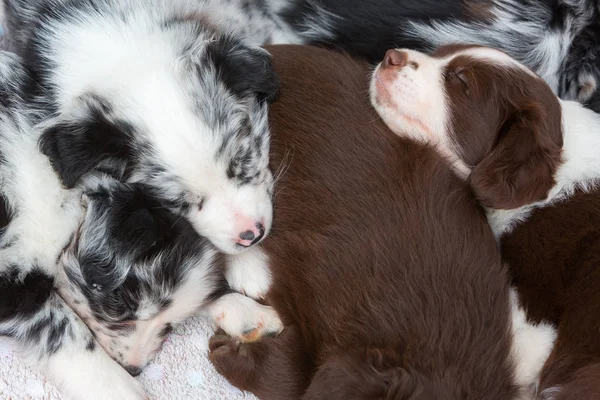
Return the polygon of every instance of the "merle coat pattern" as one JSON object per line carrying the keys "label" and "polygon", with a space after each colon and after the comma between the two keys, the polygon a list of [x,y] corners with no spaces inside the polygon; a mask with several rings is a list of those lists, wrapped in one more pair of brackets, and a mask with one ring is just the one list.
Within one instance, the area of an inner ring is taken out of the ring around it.
{"label": "merle coat pattern", "polygon": [[574,99],[585,103],[595,111],[600,112],[599,94],[600,74],[600,6],[596,0],[409,0],[398,1],[390,0],[365,1],[355,0],[289,0],[281,15],[303,42],[342,49],[373,63],[381,61],[386,50],[393,48],[406,48],[429,52],[441,45],[452,43],[477,44],[496,48],[505,52],[532,69],[548,82],[555,93],[565,99]]}
{"label": "merle coat pattern", "polygon": [[255,44],[283,39],[286,33],[268,21],[269,10],[244,7],[241,1],[219,8],[220,2],[145,0],[42,0],[33,2],[8,0],[7,16],[18,50],[33,73],[33,83],[27,93],[45,117],[42,149],[67,187],[72,187],[86,174],[95,170],[104,171],[125,182],[144,182],[163,205],[191,222],[195,229],[225,253],[236,254],[257,243],[268,234],[271,225],[273,176],[268,167],[270,136],[267,119],[268,103],[277,98],[278,84],[268,53]]}
{"label": "merle coat pattern", "polygon": [[77,399],[143,399],[144,392],[132,375],[138,374],[159,348],[165,336],[174,325],[199,311],[213,318],[217,325],[244,341],[252,341],[266,334],[278,333],[282,327],[278,317],[272,309],[230,289],[225,277],[224,257],[209,240],[199,235],[187,220],[163,207],[143,183],[123,183],[105,174],[95,173],[82,179],[77,187],[65,189],[47,157],[38,148],[41,131],[31,123],[39,117],[26,106],[23,89],[31,79],[17,56],[2,52],[0,56],[0,191],[2,202],[0,248],[0,334],[15,340],[25,360],[39,367],[67,396]]}
{"label": "merle coat pattern", "polygon": [[[3,201],[3,226],[0,241],[0,334],[12,338],[21,348],[24,359],[42,369],[63,391],[81,396],[81,385],[85,385],[90,398],[103,398],[98,393],[120,396],[124,398],[142,398],[143,392],[139,384],[100,348],[85,324],[68,306],[55,289],[57,261],[79,226],[83,213],[81,202],[81,191],[62,188],[46,157],[38,151],[36,137],[31,128],[30,116],[23,106],[24,101],[20,89],[27,79],[27,74],[16,57],[7,53],[0,53],[0,137],[2,153],[0,171],[1,192]],[[94,363],[98,371],[91,371],[89,364]],[[112,382],[110,387],[104,387],[107,381]]]}

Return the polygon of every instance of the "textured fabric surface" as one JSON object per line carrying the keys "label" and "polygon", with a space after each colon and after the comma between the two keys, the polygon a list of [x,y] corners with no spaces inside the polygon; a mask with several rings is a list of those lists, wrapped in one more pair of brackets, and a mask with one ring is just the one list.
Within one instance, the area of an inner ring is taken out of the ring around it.
{"label": "textured fabric surface", "polygon": [[[198,317],[190,320],[177,328],[171,333],[154,361],[138,377],[152,400],[184,400],[188,399],[199,400],[252,400],[256,398],[250,394],[241,391],[231,385],[215,371],[207,356],[208,350],[208,340],[214,331],[212,325],[206,318]],[[0,337],[0,400],[23,400],[28,399],[37,400],[46,399],[57,400],[63,398],[54,385],[46,379],[44,375],[22,364],[14,350],[10,341]]]}

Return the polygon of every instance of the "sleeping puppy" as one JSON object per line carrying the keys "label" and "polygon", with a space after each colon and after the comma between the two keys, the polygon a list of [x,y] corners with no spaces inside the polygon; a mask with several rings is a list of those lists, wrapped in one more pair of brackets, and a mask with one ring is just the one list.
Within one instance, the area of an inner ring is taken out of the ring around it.
{"label": "sleeping puppy", "polygon": [[[540,75],[560,97],[584,102],[595,111],[600,112],[598,85],[600,84],[600,24],[600,8],[596,0],[401,0],[287,0],[281,16],[304,43],[339,48],[373,63],[380,63],[387,49],[396,47],[407,48],[429,52],[442,45],[454,42],[479,44],[500,49],[526,65]],[[269,0],[275,4],[281,4],[281,0]]]}
{"label": "sleeping puppy", "polygon": [[539,386],[544,398],[559,399],[594,398],[600,396],[600,344],[597,339],[600,311],[600,276],[597,269],[600,198],[596,183],[600,175],[600,116],[575,102],[559,100],[541,78],[507,55],[496,50],[473,46],[445,46],[429,56],[410,50],[390,50],[373,75],[371,90],[372,103],[389,127],[398,134],[430,144],[451,161],[457,170],[470,184],[479,202],[485,206],[490,224],[502,247],[503,258],[509,266],[529,319],[535,322],[546,321],[559,328],[556,345],[545,367]]}
{"label": "sleeping puppy", "polygon": [[[72,188],[81,177],[94,170],[106,172],[125,182],[142,182],[163,207],[188,220],[197,232],[208,239],[225,254],[237,254],[261,242],[271,229],[273,177],[268,167],[270,135],[267,118],[268,103],[275,99],[279,85],[268,53],[253,43],[283,39],[286,34],[264,29],[269,17],[259,18],[260,4],[237,2],[224,5],[222,1],[118,0],[7,0],[7,14],[17,46],[36,78],[28,93],[44,115],[41,149],[49,158],[64,184]],[[233,288],[255,298],[263,296],[270,283],[269,271],[243,268],[258,256],[246,255],[251,260],[231,261],[235,265],[226,272]],[[255,36],[246,40],[243,34]]]}
{"label": "sleeping puppy", "polygon": [[76,237],[61,258],[57,284],[59,293],[92,330],[96,339],[106,351],[133,375],[139,374],[160,347],[164,339],[174,326],[199,311],[212,318],[217,325],[241,341],[253,341],[267,334],[278,334],[283,327],[275,311],[231,289],[225,279],[225,259],[206,238],[198,235],[188,221],[161,207],[159,200],[149,195],[146,186],[140,183],[124,184],[106,176],[90,176],[85,179],[84,199],[87,203],[86,215]]}
{"label": "sleeping puppy", "polygon": [[245,345],[220,333],[210,340],[210,357],[217,370],[236,386],[253,392],[263,399],[513,399],[528,395],[552,344],[553,333],[546,325],[534,326],[527,323],[515,296],[511,293],[497,246],[482,209],[478,207],[467,184],[455,175],[449,162],[437,153],[433,147],[393,135],[377,117],[367,99],[369,66],[337,53],[311,47],[271,47],[276,69],[282,78],[281,99],[271,107],[273,135],[271,162],[286,164],[286,172],[280,176],[272,235],[263,245],[267,261],[273,273],[273,284],[267,296],[287,325],[280,336]]}
{"label": "sleeping puppy", "polygon": [[56,290],[57,261],[77,230],[84,213],[80,190],[62,188],[47,158],[40,153],[37,147],[37,137],[30,123],[31,116],[25,106],[21,85],[26,83],[28,77],[18,58],[8,53],[0,52],[0,176],[2,229],[0,235],[0,335],[12,338],[20,348],[24,360],[42,370],[63,392],[77,399],[107,399],[111,398],[144,399],[144,393],[139,383],[123,369],[100,347],[85,324],[70,308]]}
{"label": "sleeping puppy", "polygon": [[243,341],[255,340],[264,335],[277,333],[283,328],[274,310],[229,289],[224,273],[223,260],[218,250],[205,238],[199,236],[188,221],[163,208],[140,183],[124,184],[107,177],[88,176],[81,188],[66,189],[62,186],[49,161],[38,149],[39,131],[31,126],[32,111],[28,109],[21,88],[28,83],[29,76],[17,56],[2,52],[0,56],[0,218],[0,335],[10,337],[19,347],[25,360],[41,369],[71,399],[141,399],[145,397],[140,384],[127,373],[136,375],[151,358],[172,326],[199,311],[208,315],[223,329]]}
{"label": "sleeping puppy", "polygon": [[73,187],[83,175],[99,169],[127,182],[143,182],[162,205],[189,221],[197,231],[225,253],[235,254],[260,242],[271,228],[273,177],[268,168],[269,130],[267,122],[268,103],[277,95],[278,82],[272,68],[269,54],[234,31],[236,23],[223,14],[215,13],[215,4],[192,0],[173,1],[165,0],[42,0],[31,2],[23,0],[7,0],[7,12],[19,49],[35,78],[29,94],[46,117],[41,148],[67,187]]}

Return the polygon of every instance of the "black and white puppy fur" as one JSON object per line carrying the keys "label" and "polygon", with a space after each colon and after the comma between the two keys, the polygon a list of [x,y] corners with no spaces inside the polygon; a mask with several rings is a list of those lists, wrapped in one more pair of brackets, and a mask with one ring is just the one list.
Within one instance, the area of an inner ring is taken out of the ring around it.
{"label": "black and white puppy fur", "polygon": [[46,156],[39,151],[40,131],[30,123],[35,118],[28,109],[21,89],[30,79],[17,56],[2,51],[0,55],[0,183],[2,228],[0,239],[0,334],[14,339],[26,361],[41,368],[67,396],[77,399],[144,399],[144,391],[132,375],[138,374],[157,350],[171,327],[198,312],[209,315],[218,326],[243,341],[252,341],[264,335],[280,333],[282,325],[274,310],[230,289],[224,274],[224,257],[208,239],[199,236],[189,221],[165,209],[144,183],[122,183],[109,176],[97,173],[87,176],[74,188],[64,188]]}
{"label": "black and white puppy fur", "polygon": [[[477,44],[502,50],[540,75],[561,98],[585,103],[596,112],[600,112],[600,93],[597,89],[600,83],[600,4],[596,0],[373,0],[286,0],[288,4],[280,14],[301,42],[339,48],[377,64],[389,48],[407,48],[428,52],[444,44],[457,43]],[[282,0],[269,0],[280,4]]]}
{"label": "black and white puppy fur", "polygon": [[84,211],[79,190],[67,190],[62,187],[47,158],[38,151],[36,137],[30,123],[30,117],[25,110],[19,87],[27,75],[16,57],[7,53],[0,53],[0,179],[2,199],[2,230],[0,244],[0,334],[12,338],[21,348],[24,359],[40,368],[66,393],[72,393],[75,398],[144,398],[141,386],[100,347],[85,324],[65,302],[54,288],[58,260],[80,224]]}
{"label": "black and white puppy fur", "polygon": [[198,234],[187,220],[162,207],[160,202],[143,183],[122,183],[107,175],[90,175],[83,180],[86,214],[76,236],[61,258],[57,281],[58,292],[88,325],[103,348],[132,374],[136,375],[152,358],[173,326],[199,311],[213,319],[217,326],[242,341],[253,341],[265,335],[278,334],[284,327],[273,309],[230,289],[225,277],[225,258],[211,242]]}
{"label": "black and white puppy fur", "polygon": [[33,73],[34,83],[27,92],[47,117],[43,124],[42,149],[67,187],[72,187],[87,173],[97,170],[106,172],[125,182],[143,182],[154,197],[176,214],[188,220],[198,232],[231,257],[227,278],[234,289],[254,298],[262,297],[270,285],[270,272],[261,268],[261,254],[246,249],[259,243],[269,232],[272,222],[273,173],[268,169],[270,136],[267,117],[269,103],[277,97],[279,84],[271,64],[270,55],[256,44],[294,41],[278,17],[279,5],[261,1],[182,0],[5,0],[9,32],[15,39],[15,46]]}
{"label": "black and white puppy fur", "polygon": [[[278,94],[278,80],[272,68],[270,55],[256,43],[285,41],[286,29],[278,29],[268,9],[259,7],[264,3],[184,0],[6,0],[7,20],[26,64],[33,72],[34,83],[29,93],[48,118],[44,123],[41,150],[47,155],[66,186],[73,187],[86,174],[95,170],[107,172],[125,182],[143,182],[154,197],[176,214],[188,220],[199,234],[207,238],[225,254],[237,254],[261,241],[270,231],[272,220],[273,175],[268,167],[270,136],[267,117],[268,105]],[[259,297],[268,287],[268,271],[260,271],[249,279],[260,283],[234,289]],[[245,281],[233,275],[232,282]]]}

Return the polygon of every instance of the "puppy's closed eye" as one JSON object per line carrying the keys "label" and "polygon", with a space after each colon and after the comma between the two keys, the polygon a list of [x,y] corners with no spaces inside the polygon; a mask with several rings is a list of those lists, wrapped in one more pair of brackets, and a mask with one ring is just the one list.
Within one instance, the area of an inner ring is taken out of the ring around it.
{"label": "puppy's closed eye", "polygon": [[446,78],[452,83],[458,84],[462,85],[465,89],[468,89],[469,85],[469,80],[465,70],[459,69],[457,70],[451,70],[446,73]]}

